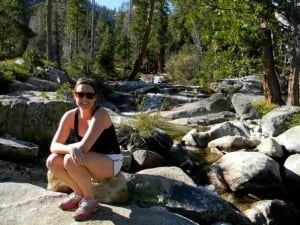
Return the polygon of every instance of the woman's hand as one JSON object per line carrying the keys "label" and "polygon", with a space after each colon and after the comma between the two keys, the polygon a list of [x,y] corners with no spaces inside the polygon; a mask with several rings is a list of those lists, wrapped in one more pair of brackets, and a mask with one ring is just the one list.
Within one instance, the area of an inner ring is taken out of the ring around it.
{"label": "woman's hand", "polygon": [[85,153],[83,153],[76,143],[72,144],[69,144],[70,150],[70,154],[75,164],[79,165],[80,166],[84,166],[87,162],[87,158]]}

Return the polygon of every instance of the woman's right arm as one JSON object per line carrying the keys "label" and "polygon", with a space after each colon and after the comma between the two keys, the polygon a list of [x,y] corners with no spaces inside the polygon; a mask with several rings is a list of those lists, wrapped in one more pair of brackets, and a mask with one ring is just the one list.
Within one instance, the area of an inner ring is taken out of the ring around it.
{"label": "woman's right arm", "polygon": [[65,144],[69,136],[72,126],[74,114],[72,110],[68,111],[63,115],[63,116],[60,121],[59,126],[52,140],[50,148],[51,153],[64,154],[70,153],[71,147]]}

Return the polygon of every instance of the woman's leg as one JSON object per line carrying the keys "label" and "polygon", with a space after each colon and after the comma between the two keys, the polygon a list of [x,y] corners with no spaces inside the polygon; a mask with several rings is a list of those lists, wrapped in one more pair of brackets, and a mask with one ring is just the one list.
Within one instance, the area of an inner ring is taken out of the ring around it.
{"label": "woman's leg", "polygon": [[92,188],[91,178],[100,179],[104,179],[113,176],[113,161],[107,157],[105,155],[93,152],[86,153],[87,158],[87,162],[84,166],[80,166],[74,163],[74,162],[70,155],[68,154],[65,156],[64,163],[66,169],[70,176],[78,185],[82,191],[83,195],[85,199],[94,199],[95,197]]}
{"label": "woman's leg", "polygon": [[65,155],[52,153],[49,156],[47,159],[46,164],[47,168],[54,174],[54,176],[66,183],[68,186],[72,188],[74,192],[80,195],[82,195],[83,194],[80,188],[75,181],[71,178],[69,174],[66,170],[64,166],[64,159]]}

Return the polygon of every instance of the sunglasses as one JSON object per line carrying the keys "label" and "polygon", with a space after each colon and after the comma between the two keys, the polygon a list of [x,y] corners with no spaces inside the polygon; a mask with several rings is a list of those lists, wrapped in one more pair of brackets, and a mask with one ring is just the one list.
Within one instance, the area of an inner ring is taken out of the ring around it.
{"label": "sunglasses", "polygon": [[75,92],[75,96],[78,98],[83,98],[84,96],[88,99],[94,99],[95,97],[95,93],[87,92],[88,93],[82,92]]}

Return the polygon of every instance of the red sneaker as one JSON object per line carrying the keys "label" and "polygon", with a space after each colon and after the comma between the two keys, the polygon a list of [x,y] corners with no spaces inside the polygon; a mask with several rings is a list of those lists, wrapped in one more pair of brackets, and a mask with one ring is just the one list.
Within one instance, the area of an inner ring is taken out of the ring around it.
{"label": "red sneaker", "polygon": [[79,195],[74,192],[72,193],[65,199],[59,204],[59,208],[61,208],[63,210],[70,210],[76,208],[77,208],[78,205],[82,199],[82,196]]}
{"label": "red sneaker", "polygon": [[77,221],[84,220],[88,218],[95,212],[99,209],[98,208],[97,200],[90,200],[82,199],[77,210],[73,213],[73,219],[75,219]]}

